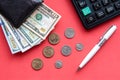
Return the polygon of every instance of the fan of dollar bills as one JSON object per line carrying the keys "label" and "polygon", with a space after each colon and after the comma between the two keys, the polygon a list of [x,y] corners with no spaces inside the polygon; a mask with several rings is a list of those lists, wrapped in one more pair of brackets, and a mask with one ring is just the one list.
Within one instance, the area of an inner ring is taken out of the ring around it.
{"label": "fan of dollar bills", "polygon": [[11,26],[9,22],[1,15],[0,16],[0,21],[1,19],[0,24],[1,26],[7,41],[10,48],[12,54],[19,53],[17,52],[22,52],[22,53],[30,49],[35,46],[40,44],[43,40],[45,40],[48,35],[54,28],[58,21],[60,20],[61,16],[49,7],[47,5],[43,4],[41,4],[33,13],[21,26],[17,29]]}

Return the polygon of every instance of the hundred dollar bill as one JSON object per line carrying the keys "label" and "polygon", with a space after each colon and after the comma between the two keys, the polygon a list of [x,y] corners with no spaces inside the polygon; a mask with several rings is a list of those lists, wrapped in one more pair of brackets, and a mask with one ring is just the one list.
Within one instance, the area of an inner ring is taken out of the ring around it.
{"label": "hundred dollar bill", "polygon": [[19,47],[22,53],[23,52],[24,52],[30,49],[32,47],[30,45],[26,40],[17,30],[18,29],[16,29],[10,25],[10,24],[7,20],[2,17],[1,18],[6,27],[7,29],[8,27],[8,29],[15,40]]}
{"label": "hundred dollar bill", "polygon": [[48,35],[54,28],[54,27],[57,23],[61,17],[61,16],[49,7],[47,5],[43,4],[42,4],[37,8],[38,9],[33,12],[33,13],[27,20],[23,25],[27,27],[27,28],[31,30],[36,34],[43,39],[45,39]]}
{"label": "hundred dollar bill", "polygon": [[5,23],[1,23],[1,26],[5,36],[10,49],[12,54],[14,54],[20,52],[20,49],[17,44],[15,40],[9,31],[4,24]]}
{"label": "hundred dollar bill", "polygon": [[41,41],[43,40],[33,32],[27,28],[23,25],[19,27],[18,30],[29,43],[31,46],[35,46],[37,44]]}

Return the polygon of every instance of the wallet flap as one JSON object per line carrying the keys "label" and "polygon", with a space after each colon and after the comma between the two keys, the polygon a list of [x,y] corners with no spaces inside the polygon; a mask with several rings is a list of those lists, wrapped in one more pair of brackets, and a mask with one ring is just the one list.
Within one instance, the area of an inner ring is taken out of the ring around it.
{"label": "wallet flap", "polygon": [[0,12],[11,24],[12,25],[17,28],[24,22],[29,15],[31,15],[31,13],[44,1],[42,0],[1,0],[0,3]]}

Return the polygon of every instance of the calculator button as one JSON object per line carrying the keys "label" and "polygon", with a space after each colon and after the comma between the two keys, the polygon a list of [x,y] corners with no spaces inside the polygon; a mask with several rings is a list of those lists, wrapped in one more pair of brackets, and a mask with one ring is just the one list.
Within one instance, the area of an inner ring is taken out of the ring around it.
{"label": "calculator button", "polygon": [[95,10],[97,10],[101,8],[101,4],[97,2],[97,4],[96,2],[93,6]]}
{"label": "calculator button", "polygon": [[109,4],[110,2],[110,0],[102,0],[103,5],[105,6]]}
{"label": "calculator button", "polygon": [[94,15],[91,15],[86,18],[87,22],[87,23],[91,23],[95,21],[96,19]]}
{"label": "calculator button", "polygon": [[84,1],[78,1],[79,6],[82,8],[86,6],[86,2]]}
{"label": "calculator button", "polygon": [[84,16],[88,16],[86,15],[91,14],[91,9],[88,7],[86,7],[82,9],[82,12]]}
{"label": "calculator button", "polygon": [[115,7],[118,9],[120,9],[120,1],[115,3]]}
{"label": "calculator button", "polygon": [[109,13],[113,12],[114,11],[114,7],[113,6],[110,6],[106,7],[106,12]]}
{"label": "calculator button", "polygon": [[105,16],[105,14],[103,10],[99,10],[101,11],[97,11],[96,14],[98,18],[101,18]]}

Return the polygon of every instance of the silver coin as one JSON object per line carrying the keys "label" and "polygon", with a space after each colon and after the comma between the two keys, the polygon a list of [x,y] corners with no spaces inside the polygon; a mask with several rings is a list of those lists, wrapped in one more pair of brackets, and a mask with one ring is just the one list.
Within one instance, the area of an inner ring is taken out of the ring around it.
{"label": "silver coin", "polygon": [[76,46],[76,50],[79,51],[83,50],[84,47],[82,43],[77,43]]}
{"label": "silver coin", "polygon": [[63,46],[61,51],[62,55],[67,56],[69,56],[70,55],[72,51],[71,47],[70,47],[66,45],[64,46]]}
{"label": "silver coin", "polygon": [[62,68],[63,64],[62,61],[59,60],[55,62],[55,67],[58,69]]}
{"label": "silver coin", "polygon": [[75,36],[75,32],[74,29],[70,28],[67,28],[65,31],[64,36],[65,34],[65,37],[70,39],[74,37]]}

